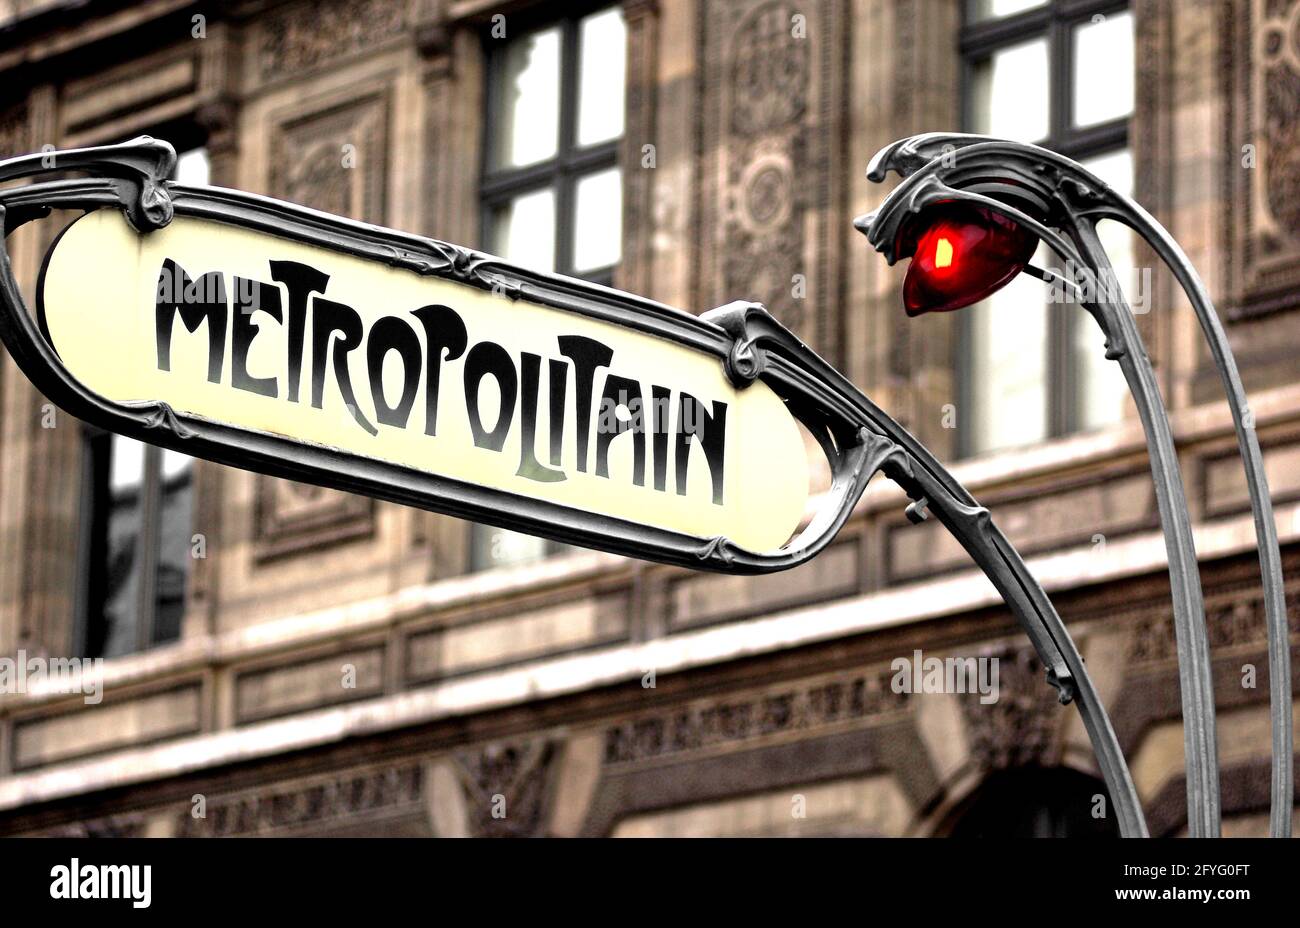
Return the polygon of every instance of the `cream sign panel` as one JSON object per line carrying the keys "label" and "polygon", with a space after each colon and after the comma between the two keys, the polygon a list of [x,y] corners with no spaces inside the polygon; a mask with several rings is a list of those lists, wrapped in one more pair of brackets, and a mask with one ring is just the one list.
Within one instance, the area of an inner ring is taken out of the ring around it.
{"label": "cream sign panel", "polygon": [[165,401],[177,412],[248,430],[272,434],[510,493],[702,538],[724,536],[752,551],[774,551],[787,542],[798,526],[808,497],[808,466],[801,434],[782,400],[761,381],[737,390],[717,358],[650,334],[486,290],[212,220],[179,216],[159,230],[140,236],[117,210],[102,209],[80,218],[60,236],[47,259],[39,287],[40,325],[68,372],[86,388],[116,403]]}

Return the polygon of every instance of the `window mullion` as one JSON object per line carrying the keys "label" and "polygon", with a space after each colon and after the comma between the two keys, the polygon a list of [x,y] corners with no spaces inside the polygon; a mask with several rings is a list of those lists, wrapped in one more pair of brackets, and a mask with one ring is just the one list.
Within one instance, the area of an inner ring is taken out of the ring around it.
{"label": "window mullion", "polygon": [[72,647],[74,656],[97,657],[99,653],[91,653],[92,625],[102,615],[104,594],[101,559],[106,555],[99,543],[105,533],[104,526],[107,521],[108,480],[107,451],[109,435],[86,425],[83,429],[76,596],[74,608],[77,621]]}
{"label": "window mullion", "polygon": [[561,59],[560,149],[557,156],[555,230],[555,270],[564,274],[572,274],[574,225],[573,206],[573,190],[574,178],[568,167],[576,152],[578,92],[579,84],[579,32],[577,19],[568,19],[563,24]]}
{"label": "window mullion", "polygon": [[1050,108],[1049,119],[1050,138],[1047,147],[1054,148],[1070,134],[1073,104],[1072,56],[1070,52],[1070,27],[1062,18],[1054,16],[1048,29],[1049,51]]}
{"label": "window mullion", "polygon": [[157,598],[157,577],[160,554],[161,511],[161,473],[162,449],[148,444],[145,449],[142,479],[140,489],[140,536],[137,554],[139,567],[136,631],[136,650],[144,650],[153,644]]}
{"label": "window mullion", "polygon": [[1048,359],[1047,372],[1049,379],[1048,395],[1049,407],[1049,435],[1055,437],[1070,434],[1075,430],[1078,420],[1078,375],[1076,354],[1073,350],[1072,327],[1076,313],[1087,311],[1080,305],[1071,303],[1059,304],[1047,303],[1044,310],[1049,313],[1048,331],[1051,348]]}
{"label": "window mullion", "polygon": [[998,19],[967,24],[962,29],[959,41],[959,50],[962,55],[971,58],[980,58],[1000,48],[1033,38],[1045,32],[1054,14],[1050,4],[1042,7]]}

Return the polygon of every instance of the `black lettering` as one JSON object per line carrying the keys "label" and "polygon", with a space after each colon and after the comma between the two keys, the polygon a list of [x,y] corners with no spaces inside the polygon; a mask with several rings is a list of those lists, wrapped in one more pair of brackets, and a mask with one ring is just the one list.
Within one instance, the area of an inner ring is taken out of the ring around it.
{"label": "black lettering", "polygon": [[[484,341],[477,344],[468,352],[464,367],[464,382],[468,416],[475,445],[495,451],[501,451],[506,440],[512,420],[516,402],[517,376],[512,360],[504,348],[493,342]],[[479,407],[479,394],[482,378],[489,374],[497,380],[501,399],[497,421],[491,431],[484,430]]]}
{"label": "black lettering", "polygon": [[352,307],[317,296],[314,300],[312,327],[312,407],[323,408],[326,360],[329,353],[332,333],[339,332],[343,336],[333,344],[333,364],[335,376],[343,399],[354,420],[372,435],[377,435],[377,430],[363,415],[356,400],[350,380],[347,355],[361,344],[363,332],[363,324],[360,316]]}
{"label": "black lettering", "polygon": [[463,322],[457,313],[445,305],[433,304],[414,310],[413,315],[422,323],[428,347],[428,367],[426,385],[426,408],[425,435],[436,436],[441,366],[445,349],[448,361],[458,359],[467,347],[467,333]]}
{"label": "black lettering", "polygon": [[[608,449],[613,440],[626,431],[632,431],[634,452],[633,483],[637,486],[645,486],[645,438],[643,401],[639,382],[611,374],[607,376],[600,404],[600,425],[597,436],[596,475],[608,478]],[[627,407],[630,414],[629,420],[617,416],[616,409],[620,405]]]}
{"label": "black lettering", "polygon": [[269,261],[272,279],[285,285],[288,293],[287,353],[288,365],[287,399],[291,402],[298,403],[299,393],[308,301],[312,292],[324,293],[329,279],[328,275],[307,265],[291,261]]}
{"label": "black lettering", "polygon": [[[228,308],[223,276],[220,272],[211,272],[202,276],[197,289],[183,268],[169,258],[162,263],[156,301],[156,338],[157,362],[159,370],[170,371],[171,336],[176,315],[180,316],[185,328],[191,333],[196,333],[200,324],[206,319],[208,324],[208,358],[207,381],[220,384],[224,359]],[[187,299],[192,292],[198,302]]]}
{"label": "black lettering", "polygon": [[283,323],[279,288],[256,281],[234,277],[235,301],[232,331],[232,385],[237,389],[273,398],[277,396],[277,383],[275,377],[259,378],[250,375],[247,368],[247,356],[253,340],[261,328],[251,320],[255,312],[265,312],[278,322]]}
{"label": "black lettering", "polygon": [[549,440],[551,465],[558,468],[562,465],[562,447],[565,419],[564,407],[567,389],[568,363],[558,359],[550,359],[548,363],[549,369]]}
{"label": "black lettering", "polygon": [[539,462],[535,455],[535,439],[539,401],[541,356],[523,351],[520,364],[521,380],[520,395],[521,417],[521,438],[520,461],[517,475],[541,482],[558,482],[566,479],[564,472],[546,467]]}
{"label": "black lettering", "polygon": [[[376,322],[370,332],[367,343],[367,367],[378,423],[405,429],[410,415],[418,388],[421,365],[421,352],[415,330],[400,317],[386,316]],[[402,362],[403,372],[403,384],[400,398],[396,406],[388,405],[383,389],[383,367],[387,352],[397,350]]]}
{"label": "black lettering", "polygon": [[580,336],[559,336],[558,341],[561,353],[573,362],[575,373],[575,392],[577,440],[577,465],[580,472],[587,472],[587,457],[594,378],[596,370],[611,363],[613,355],[612,349],[593,339]]}
{"label": "black lettering", "polygon": [[678,495],[687,495],[687,470],[689,462],[691,438],[695,437],[703,449],[710,471],[712,482],[712,503],[722,506],[725,452],[725,432],[727,404],[720,401],[713,402],[713,415],[705,413],[703,404],[693,396],[683,392],[679,399],[678,422],[675,453],[676,491]]}
{"label": "black lettering", "polygon": [[666,491],[666,474],[668,459],[668,440],[670,429],[671,410],[670,406],[671,389],[657,385],[652,385],[652,432],[654,471],[654,490]]}

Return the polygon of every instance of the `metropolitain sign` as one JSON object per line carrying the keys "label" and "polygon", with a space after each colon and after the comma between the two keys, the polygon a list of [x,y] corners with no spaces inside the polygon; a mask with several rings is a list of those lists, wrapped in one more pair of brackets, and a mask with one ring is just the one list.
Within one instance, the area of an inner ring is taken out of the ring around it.
{"label": "metropolitain sign", "polygon": [[[162,142],[138,142],[58,154],[57,169],[85,169],[88,179],[0,192],[11,228],[51,207],[86,211],[60,232],[46,254],[31,313],[5,267],[0,335],[29,376],[65,410],[107,428],[223,463],[357,492],[625,554],[734,572],[774,570],[811,558],[837,531],[873,469],[862,467],[870,443],[852,426],[816,357],[755,304],[734,304],[701,318],[609,288],[518,268],[489,255],[231,190],[176,185],[163,180],[174,154]],[[809,522],[809,459],[800,421],[827,455],[835,484]],[[6,161],[7,173],[40,173],[34,162]]]}

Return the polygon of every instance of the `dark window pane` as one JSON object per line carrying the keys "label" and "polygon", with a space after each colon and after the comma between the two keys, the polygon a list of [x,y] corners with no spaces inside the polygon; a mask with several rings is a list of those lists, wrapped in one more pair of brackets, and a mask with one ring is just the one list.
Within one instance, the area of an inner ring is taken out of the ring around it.
{"label": "dark window pane", "polygon": [[108,459],[108,496],[104,535],[98,546],[103,574],[103,586],[90,606],[92,613],[98,610],[102,656],[115,656],[132,652],[137,648],[136,627],[141,578],[142,495],[144,480],[145,448],[140,442],[114,434],[106,444]]}
{"label": "dark window pane", "polygon": [[175,452],[163,451],[159,514],[159,547],[156,580],[156,612],[153,625],[153,644],[179,639],[185,604],[185,591],[191,557],[193,488],[192,483],[192,458]]}

